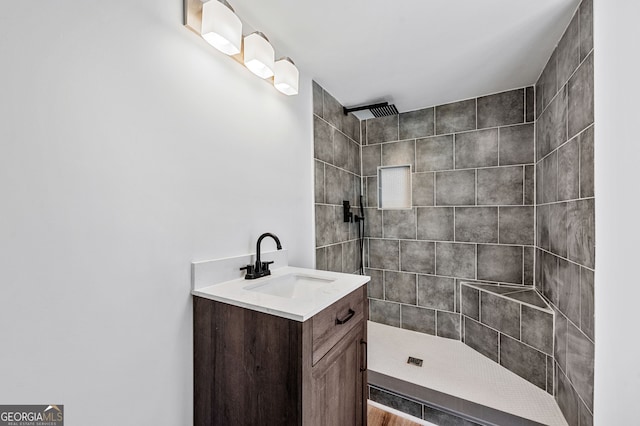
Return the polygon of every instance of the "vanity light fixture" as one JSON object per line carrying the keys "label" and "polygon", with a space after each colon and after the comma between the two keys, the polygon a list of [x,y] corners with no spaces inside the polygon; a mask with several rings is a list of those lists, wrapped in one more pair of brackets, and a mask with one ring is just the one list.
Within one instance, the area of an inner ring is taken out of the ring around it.
{"label": "vanity light fixture", "polygon": [[298,94],[299,72],[293,61],[289,57],[284,57],[275,62],[274,86],[279,91],[284,94],[289,96]]}
{"label": "vanity light fixture", "polygon": [[207,42],[220,51],[228,55],[235,55],[241,52],[242,32],[242,24],[239,18],[235,13],[232,7],[224,0],[211,0],[202,4],[202,26],[201,35]]}
{"label": "vanity light fixture", "polygon": [[274,76],[274,49],[264,34],[260,32],[254,32],[244,38],[244,63],[247,68],[256,75],[264,79]]}
{"label": "vanity light fixture", "polygon": [[265,35],[257,31],[242,38],[243,22],[226,0],[184,0],[184,25],[189,29],[201,37],[218,50],[228,55],[234,60],[242,64],[254,74],[272,84],[280,92],[289,96],[298,94],[299,86],[299,72],[293,61],[286,56],[275,62],[275,50]]}

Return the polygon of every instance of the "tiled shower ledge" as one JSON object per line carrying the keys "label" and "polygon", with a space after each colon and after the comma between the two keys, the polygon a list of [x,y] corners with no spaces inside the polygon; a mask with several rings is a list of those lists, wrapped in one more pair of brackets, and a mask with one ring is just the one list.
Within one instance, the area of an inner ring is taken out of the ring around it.
{"label": "tiled shower ledge", "polygon": [[553,312],[546,302],[540,297],[532,287],[486,284],[462,281],[462,284],[495,294],[496,295],[511,299],[519,303],[523,303],[535,308],[549,312]]}
{"label": "tiled shower ledge", "polygon": [[[553,397],[544,391],[458,341],[428,335],[372,322],[368,322],[368,366],[369,370],[467,401],[550,426],[566,426],[567,424]],[[424,360],[422,368],[407,364],[409,356]]]}

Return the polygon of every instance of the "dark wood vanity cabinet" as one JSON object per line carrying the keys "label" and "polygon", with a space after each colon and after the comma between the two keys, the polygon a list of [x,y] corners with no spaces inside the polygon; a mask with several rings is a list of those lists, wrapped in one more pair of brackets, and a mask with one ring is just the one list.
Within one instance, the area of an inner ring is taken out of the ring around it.
{"label": "dark wood vanity cabinet", "polygon": [[366,352],[362,348],[364,337],[363,327],[359,325],[350,332],[323,358],[313,367],[311,385],[312,403],[311,401],[312,414],[310,418],[305,420],[302,424],[317,425],[359,425],[366,424],[366,372],[361,371],[364,367],[362,358]]}
{"label": "dark wood vanity cabinet", "polygon": [[366,425],[366,323],[368,312],[366,286],[362,286],[304,322],[297,321],[238,307],[197,296],[193,298],[194,308],[194,425],[290,425],[355,426]]}

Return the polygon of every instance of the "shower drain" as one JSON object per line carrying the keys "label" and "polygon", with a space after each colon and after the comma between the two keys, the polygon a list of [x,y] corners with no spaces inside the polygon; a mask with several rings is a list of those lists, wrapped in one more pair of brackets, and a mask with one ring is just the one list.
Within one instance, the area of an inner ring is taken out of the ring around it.
{"label": "shower drain", "polygon": [[420,367],[422,367],[423,363],[423,361],[424,360],[413,357],[409,357],[407,363],[410,364]]}

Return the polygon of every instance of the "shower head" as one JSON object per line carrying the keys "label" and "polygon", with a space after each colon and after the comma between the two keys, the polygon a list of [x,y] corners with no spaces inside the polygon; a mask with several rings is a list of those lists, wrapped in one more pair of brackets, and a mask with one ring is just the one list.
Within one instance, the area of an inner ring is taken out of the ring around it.
{"label": "shower head", "polygon": [[395,105],[387,102],[380,103],[349,108],[344,107],[343,110],[344,114],[346,115],[351,112],[366,110],[369,110],[374,117],[381,117],[395,115],[399,113]]}

